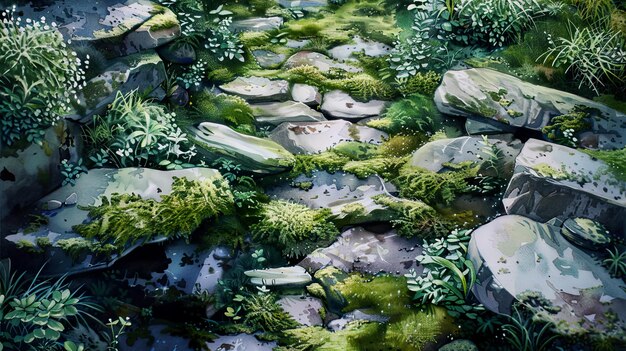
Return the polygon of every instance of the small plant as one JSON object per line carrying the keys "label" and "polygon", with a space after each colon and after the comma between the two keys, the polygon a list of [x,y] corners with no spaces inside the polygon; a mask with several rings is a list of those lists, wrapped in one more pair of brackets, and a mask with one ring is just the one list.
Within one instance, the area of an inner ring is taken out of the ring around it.
{"label": "small plant", "polygon": [[433,71],[427,71],[425,72],[418,72],[413,76],[401,78],[396,77],[396,84],[400,93],[405,97],[410,95],[417,94],[428,96],[432,96],[440,83],[441,75]]}
{"label": "small plant", "polygon": [[521,351],[534,351],[551,350],[550,346],[556,339],[557,335],[550,335],[550,328],[554,325],[551,323],[546,323],[542,325],[529,316],[525,316],[520,310],[518,306],[514,305],[512,315],[508,316],[509,322],[502,326],[504,333],[505,340],[507,340],[514,350]]}
{"label": "small plant", "polygon": [[128,316],[125,318],[119,317],[115,320],[109,319],[107,324],[110,328],[109,344],[106,350],[109,351],[119,351],[119,346],[120,342],[119,338],[124,334],[124,330],[132,325]]}
{"label": "small plant", "polygon": [[579,145],[579,141],[578,137],[580,133],[589,130],[591,127],[589,109],[583,106],[577,106],[567,114],[555,117],[550,120],[549,125],[545,126],[542,131],[548,138],[556,143],[570,147],[576,147]]}
{"label": "small plant", "polygon": [[626,251],[619,251],[617,247],[614,247],[614,251],[607,249],[608,254],[608,258],[602,261],[605,266],[609,270],[610,274],[616,277],[622,277],[626,275]]}
{"label": "small plant", "polygon": [[294,321],[292,317],[283,310],[281,306],[277,304],[275,295],[270,293],[247,294],[242,303],[244,313],[243,323],[256,330],[261,330],[265,332],[271,332],[275,333],[290,328],[296,327],[298,323]]}
{"label": "small plant", "polygon": [[[224,17],[232,14],[230,11],[224,10],[222,4],[217,8],[209,12],[210,15],[218,16],[218,17],[213,20],[217,23],[217,27],[210,30],[210,34],[207,40],[208,42],[205,47],[218,56],[218,61],[231,60],[235,59],[241,62],[245,61],[243,46],[240,41],[237,35],[230,31],[230,27],[232,23],[232,17]],[[220,20],[219,16],[223,17]]]}
{"label": "small plant", "polygon": [[194,87],[199,87],[202,81],[206,75],[206,61],[200,59],[194,63],[186,69],[182,76],[178,78],[178,81],[184,85],[186,89]]}
{"label": "small plant", "polygon": [[82,157],[75,163],[70,162],[66,159],[61,161],[61,175],[63,175],[63,180],[62,185],[64,186],[68,184],[72,186],[76,185],[76,180],[81,177],[79,176],[84,173],[84,174],[89,173],[87,169],[83,164]]}

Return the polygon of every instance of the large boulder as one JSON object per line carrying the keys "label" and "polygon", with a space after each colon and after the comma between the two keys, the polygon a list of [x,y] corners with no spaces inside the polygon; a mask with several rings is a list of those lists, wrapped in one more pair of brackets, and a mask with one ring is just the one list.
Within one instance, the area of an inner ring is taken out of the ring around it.
{"label": "large boulder", "polygon": [[64,0],[55,0],[51,6],[35,6],[30,4],[18,9],[27,18],[37,18],[44,17],[57,23],[59,31],[63,34],[64,38],[76,43],[87,42],[91,43],[105,54],[111,56],[125,56],[162,45],[173,40],[181,34],[181,28],[175,14],[168,9],[154,2],[143,0],[102,0],[97,2]]}
{"label": "large boulder", "polygon": [[272,131],[270,138],[280,144],[292,153],[299,154],[309,154],[318,153],[334,147],[344,142],[357,141],[365,143],[379,144],[389,136],[385,133],[373,128],[353,124],[347,121],[339,120],[333,120],[335,121],[312,122],[284,123]]}
{"label": "large boulder", "polygon": [[286,69],[288,69],[306,65],[316,67],[322,72],[327,73],[333,70],[340,70],[353,73],[362,72],[361,68],[348,64],[337,61],[323,54],[309,51],[300,51],[287,59],[283,66]]}
{"label": "large boulder", "polygon": [[76,163],[79,159],[82,152],[82,141],[80,127],[71,121],[63,120],[46,130],[41,144],[31,144],[20,150],[7,147],[3,148],[0,160],[0,222],[15,211],[26,208],[62,184],[63,178],[61,171],[61,161],[66,160],[71,163]]}
{"label": "large boulder", "polygon": [[525,82],[515,77],[489,69],[476,69],[449,71],[444,75],[443,80],[435,94],[435,103],[440,111],[447,114],[466,117],[490,119],[515,127],[519,127],[539,131],[551,122],[553,117],[570,113],[577,105],[588,107],[592,113],[590,135],[585,137],[591,146],[608,149],[621,148],[626,145],[626,114],[620,112],[594,101],[569,93]]}
{"label": "large boulder", "polygon": [[[167,238],[156,232],[148,242],[127,243],[122,252],[114,252],[109,256],[92,253],[89,248],[79,245],[68,245],[72,241],[78,241],[83,238],[73,230],[74,226],[88,222],[89,216],[87,207],[101,205],[104,196],[110,199],[112,194],[137,194],[143,199],[161,200],[161,195],[170,194],[175,176],[195,180],[222,179],[218,171],[206,168],[194,168],[172,171],[163,171],[141,168],[125,168],[121,169],[93,169],[76,180],[75,185],[66,185],[42,198],[31,209],[30,213],[37,216],[35,221],[30,218],[23,220],[13,216],[11,225],[3,225],[3,235],[15,228],[17,233],[6,236],[4,245],[11,250],[11,257],[20,262],[24,270],[31,269],[36,272],[47,261],[43,269],[43,275],[53,275],[70,274],[106,268],[141,245],[165,241]],[[61,247],[66,244],[67,251]],[[71,249],[81,250],[73,253]]]}
{"label": "large boulder", "polygon": [[260,102],[283,101],[288,100],[289,86],[288,81],[280,80],[271,80],[267,78],[257,77],[239,77],[234,80],[226,84],[221,85],[219,89],[231,94],[237,95],[251,102]]}
{"label": "large boulder", "polygon": [[207,122],[203,122],[196,127],[189,127],[189,136],[200,146],[199,152],[207,157],[211,161],[221,157],[231,159],[240,165],[243,170],[264,174],[283,172],[292,166],[295,161],[294,156],[282,146],[271,140],[251,136],[239,133],[226,126],[219,124]]}
{"label": "large boulder", "polygon": [[582,152],[563,146],[534,139],[529,139],[516,159],[514,174],[504,194],[503,203],[508,214],[519,214],[540,221],[545,221],[557,217],[563,220],[570,217],[584,217],[598,221],[615,234],[624,234],[626,222],[626,186],[611,173],[605,163]]}
{"label": "large boulder", "polygon": [[334,90],[325,94],[323,98],[323,103],[321,107],[322,112],[331,117],[357,121],[366,118],[379,116],[388,102],[379,100],[373,100],[366,102],[361,102],[357,101],[348,94],[339,90]]}
{"label": "large boulder", "polygon": [[293,100],[297,102],[301,102],[309,106],[316,107],[320,105],[322,101],[322,96],[319,91],[317,87],[304,84],[296,83],[291,88],[291,96]]}
{"label": "large boulder", "polygon": [[153,51],[146,51],[141,53],[124,57],[111,61],[108,67],[99,75],[89,80],[79,94],[80,105],[75,106],[73,113],[65,117],[83,123],[90,123],[94,115],[103,113],[114,100],[118,93],[125,94],[134,90],[143,93],[149,93],[155,91],[166,78],[165,66],[159,56]]}
{"label": "large boulder", "polygon": [[474,231],[470,241],[468,255],[477,271],[477,280],[471,291],[485,307],[495,312],[510,314],[513,302],[518,301],[529,305],[534,309],[536,318],[554,322],[557,330],[564,334],[604,333],[621,339],[625,339],[624,326],[626,319],[626,294],[624,281],[610,277],[608,271],[588,254],[572,245],[561,235],[560,221],[556,220],[544,224],[518,215],[506,215],[498,218]]}
{"label": "large boulder", "polygon": [[322,113],[312,109],[301,102],[287,101],[285,102],[267,103],[251,105],[256,122],[262,125],[266,125],[277,126],[285,122],[311,122],[326,121],[326,120]]}

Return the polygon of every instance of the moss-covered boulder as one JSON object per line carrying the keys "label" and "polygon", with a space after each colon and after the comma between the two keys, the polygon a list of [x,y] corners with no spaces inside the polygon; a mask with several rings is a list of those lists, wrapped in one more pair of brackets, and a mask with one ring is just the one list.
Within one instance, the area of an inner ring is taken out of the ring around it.
{"label": "moss-covered boulder", "polygon": [[255,104],[251,105],[251,106],[256,122],[261,125],[277,126],[286,122],[314,122],[325,121],[326,119],[321,113],[311,108],[303,103],[291,101],[285,101],[287,102],[282,102]]}
{"label": "moss-covered boulder", "polygon": [[231,159],[240,165],[243,170],[264,174],[282,172],[290,168],[295,161],[293,155],[280,145],[271,140],[252,136],[239,133],[226,126],[219,124],[207,122],[202,122],[198,126],[189,128],[189,135],[199,147],[199,152],[211,161],[221,157]]}
{"label": "moss-covered boulder", "polygon": [[561,234],[571,242],[583,248],[594,250],[598,250],[604,248],[611,242],[610,233],[599,223],[586,218],[569,218],[565,220],[561,229]]}
{"label": "moss-covered boulder", "polygon": [[364,39],[356,35],[352,43],[336,46],[329,50],[329,55],[338,60],[357,60],[352,56],[355,54],[362,53],[367,56],[372,57],[377,57],[387,55],[389,54],[392,48],[385,44]]}
{"label": "moss-covered boulder", "polygon": [[275,16],[273,17],[260,17],[248,18],[234,21],[231,25],[230,29],[237,32],[257,32],[268,31],[277,29],[281,27],[284,21],[282,17]]}
{"label": "moss-covered boulder", "polygon": [[283,66],[284,69],[289,69],[302,66],[309,66],[316,67],[320,72],[327,73],[333,70],[340,70],[353,73],[362,72],[361,68],[348,64],[340,62],[320,53],[308,51],[300,51],[287,59]]}
{"label": "moss-covered boulder", "polygon": [[271,80],[267,78],[259,77],[239,77],[228,83],[221,85],[220,89],[228,93],[240,96],[250,102],[262,102],[285,101],[289,98],[289,85],[287,81],[283,80]]}
{"label": "moss-covered boulder", "polygon": [[[541,131],[547,126],[554,123],[554,117],[576,113],[577,106],[581,106],[587,111],[586,124],[579,124],[574,130],[575,144],[593,148],[610,149],[626,147],[626,135],[625,114],[594,101],[569,93],[528,83],[512,76],[489,69],[477,68],[464,70],[446,72],[442,82],[435,94],[435,101],[440,111],[450,115],[494,120],[509,126]],[[546,137],[553,139],[547,132]]]}

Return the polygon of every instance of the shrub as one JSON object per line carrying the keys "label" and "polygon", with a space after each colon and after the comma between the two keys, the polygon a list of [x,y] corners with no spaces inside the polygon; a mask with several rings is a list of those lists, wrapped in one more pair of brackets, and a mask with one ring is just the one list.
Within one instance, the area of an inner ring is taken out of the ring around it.
{"label": "shrub", "polygon": [[10,146],[23,137],[29,142],[40,142],[45,134],[46,129],[60,120],[62,116],[70,111],[72,102],[78,102],[76,89],[84,86],[84,72],[81,66],[88,63],[77,58],[76,53],[68,49],[61,34],[54,24],[48,25],[43,18],[37,21],[29,19],[14,18],[15,8],[1,12],[0,17],[0,102],[1,144]]}
{"label": "shrub", "polygon": [[322,246],[329,245],[339,233],[337,229],[329,220],[330,214],[329,210],[313,210],[303,205],[281,200],[277,200],[261,206],[259,217],[259,221],[250,227],[254,238],[268,244],[278,244],[286,257],[298,257],[308,254],[316,248]]}
{"label": "shrub", "polygon": [[390,133],[409,133],[416,132],[430,133],[440,128],[442,118],[432,100],[422,95],[416,94],[406,98],[395,102],[388,107],[381,120],[374,120],[368,123],[369,126],[382,129]]}
{"label": "shrub", "polygon": [[243,321],[247,325],[255,330],[261,330],[265,332],[276,333],[287,329],[296,327],[299,324],[287,313],[283,309],[276,301],[277,299],[274,294],[250,294],[244,298],[242,305],[245,313]]}

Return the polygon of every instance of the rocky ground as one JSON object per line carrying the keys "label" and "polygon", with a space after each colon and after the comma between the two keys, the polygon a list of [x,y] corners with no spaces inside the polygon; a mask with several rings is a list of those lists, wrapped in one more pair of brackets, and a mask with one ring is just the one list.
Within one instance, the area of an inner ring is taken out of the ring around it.
{"label": "rocky ground", "polygon": [[[93,313],[104,325],[66,323],[49,347],[61,350],[62,340],[84,345],[86,350],[504,350],[616,350],[626,346],[626,309],[624,235],[626,231],[626,110],[618,95],[599,97],[538,73],[526,78],[507,65],[507,48],[457,59],[444,69],[422,70],[407,80],[386,75],[395,40],[411,34],[411,13],[405,5],[379,1],[233,1],[223,6],[206,1],[103,0],[95,2],[59,0],[21,4],[16,11],[25,18],[48,17],[79,56],[91,61],[76,103],[61,121],[42,131],[42,142],[4,148],[0,161],[3,267],[54,280],[64,276],[69,288],[83,291],[100,309]],[[0,280],[0,318],[7,313],[8,279]],[[30,343],[1,328],[21,348]],[[108,330],[106,319],[122,320]]]}

